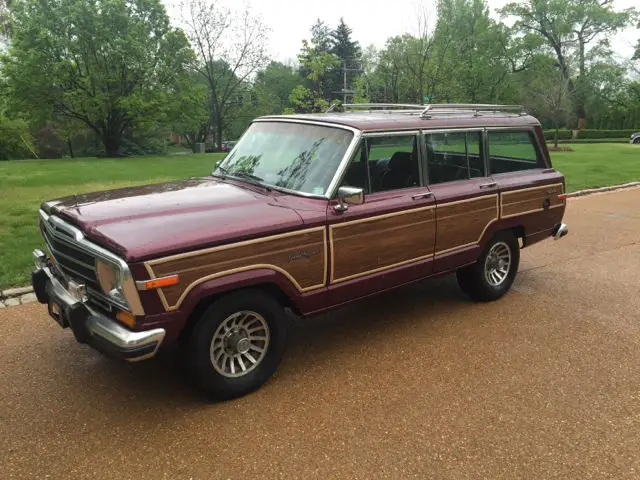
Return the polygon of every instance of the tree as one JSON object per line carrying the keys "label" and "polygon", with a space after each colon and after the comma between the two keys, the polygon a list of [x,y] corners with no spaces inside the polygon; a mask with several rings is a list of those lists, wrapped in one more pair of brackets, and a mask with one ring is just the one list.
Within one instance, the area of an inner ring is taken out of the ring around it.
{"label": "tree", "polygon": [[[607,38],[626,26],[635,14],[635,9],[629,9],[619,12],[613,10],[613,0],[526,0],[525,2],[508,4],[500,11],[505,15],[512,15],[518,18],[515,25],[516,30],[523,32],[533,32],[541,36],[554,53],[563,79],[567,80],[570,89],[575,92],[575,110],[579,120],[579,128],[584,127],[586,93],[588,82],[586,77],[587,69],[587,60],[586,53],[588,45],[595,42],[596,46],[606,44]],[[572,77],[570,62],[572,57],[577,58],[578,72],[577,80]]]}
{"label": "tree", "polygon": [[268,60],[266,49],[268,30],[259,17],[254,16],[248,8],[238,15],[220,4],[219,0],[189,0],[182,7],[187,34],[196,52],[197,58],[194,68],[206,79],[209,91],[211,123],[214,129],[217,147],[221,147],[224,130],[230,120],[230,116],[237,105],[238,94],[251,76],[260,69],[265,66]]}
{"label": "tree", "polygon": [[96,0],[89,2],[78,2],[74,0],[44,0],[36,2],[24,0],[16,2],[12,8],[14,29],[9,54],[3,58],[3,70],[16,111],[26,111],[38,116],[46,115],[80,120],[95,132],[100,139],[108,156],[118,155],[126,131],[134,127],[143,128],[161,121],[167,90],[183,73],[193,54],[183,33],[171,27],[164,8],[159,0]]}
{"label": "tree", "polygon": [[550,119],[553,124],[554,130],[554,147],[558,147],[559,128],[566,124],[571,111],[571,94],[569,90],[568,80],[564,78],[559,70],[554,68],[550,62],[541,66],[535,79],[532,83],[529,93],[526,97],[525,105],[529,106],[532,111],[536,112],[541,116]]}
{"label": "tree", "polygon": [[294,104],[295,111],[302,112],[320,112],[325,110],[330,105],[325,94],[327,77],[328,72],[337,66],[339,61],[335,55],[327,52],[317,52],[314,46],[310,45],[306,40],[303,40],[303,46],[298,57],[301,67],[305,71],[309,72],[305,78],[308,86],[302,85],[297,85],[292,91],[289,97],[290,101]]}
{"label": "tree", "polygon": [[195,153],[196,143],[204,143],[211,129],[210,116],[209,111],[207,107],[210,103],[208,99],[208,95],[209,91],[207,87],[206,79],[198,73],[192,72],[181,84],[177,85],[174,94],[179,98],[179,102],[174,102],[168,105],[169,110],[168,116],[171,120],[171,125],[172,133],[183,137],[187,146]]}
{"label": "tree", "polygon": [[[340,68],[333,70],[329,80],[331,98],[334,98],[341,90],[346,89],[353,88],[355,81],[358,77],[360,72],[360,64],[361,50],[358,42],[351,39],[352,29],[346,25],[342,17],[336,29],[331,34],[331,48],[330,52],[338,58]],[[343,97],[347,98],[344,92]]]}
{"label": "tree", "polygon": [[440,90],[447,102],[496,103],[507,82],[507,76],[515,69],[513,56],[510,60],[507,51],[508,39],[505,30],[490,18],[488,8],[484,0],[439,0],[438,20],[434,40],[434,53],[444,49],[444,61],[441,68],[448,81],[442,85]]}
{"label": "tree", "polygon": [[289,100],[289,96],[294,88],[300,83],[300,78],[296,70],[290,66],[273,60],[265,69],[258,72],[253,87],[253,92],[259,111],[269,114],[277,114],[293,106]]}

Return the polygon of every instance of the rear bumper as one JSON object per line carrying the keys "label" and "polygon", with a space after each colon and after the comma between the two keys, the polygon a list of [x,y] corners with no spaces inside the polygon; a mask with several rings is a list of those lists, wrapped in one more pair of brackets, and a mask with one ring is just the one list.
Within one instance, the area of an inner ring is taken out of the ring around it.
{"label": "rear bumper", "polygon": [[[132,362],[143,360],[155,356],[165,337],[165,329],[159,328],[137,332],[124,327],[114,320],[90,308],[82,298],[78,298],[68,291],[52,274],[48,266],[40,266],[32,274],[32,284],[37,298],[40,303],[48,305],[51,317],[64,328],[71,328],[78,343],[85,343],[97,350],[109,356]],[[37,250],[33,255],[42,254]]]}
{"label": "rear bumper", "polygon": [[555,241],[563,237],[568,234],[568,228],[566,224],[562,223],[556,225],[552,231],[552,235]]}

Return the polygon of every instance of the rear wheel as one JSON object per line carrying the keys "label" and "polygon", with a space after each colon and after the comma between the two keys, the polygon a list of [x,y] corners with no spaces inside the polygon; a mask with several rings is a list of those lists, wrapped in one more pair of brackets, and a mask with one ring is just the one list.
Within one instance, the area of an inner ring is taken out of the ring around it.
{"label": "rear wheel", "polygon": [[488,243],[476,263],[458,270],[457,277],[461,289],[475,301],[493,301],[503,296],[510,288],[515,278],[519,264],[520,251],[517,238],[510,232],[498,232]]}
{"label": "rear wheel", "polygon": [[275,372],[285,350],[286,344],[286,325],[284,309],[275,299],[261,290],[248,289],[231,293],[214,302],[203,314],[191,333],[186,346],[187,365],[193,378],[201,388],[212,397],[219,399],[229,399],[245,395],[261,387]]}
{"label": "rear wheel", "polygon": [[640,144],[640,137],[638,137],[634,139],[633,142],[635,144]]}

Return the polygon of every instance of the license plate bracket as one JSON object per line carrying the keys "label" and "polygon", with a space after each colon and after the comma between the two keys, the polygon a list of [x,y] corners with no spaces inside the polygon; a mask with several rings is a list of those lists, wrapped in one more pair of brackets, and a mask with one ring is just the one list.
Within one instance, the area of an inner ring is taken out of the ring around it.
{"label": "license plate bracket", "polygon": [[48,308],[49,314],[62,328],[68,328],[69,324],[66,318],[65,310],[55,299],[51,298],[49,302]]}

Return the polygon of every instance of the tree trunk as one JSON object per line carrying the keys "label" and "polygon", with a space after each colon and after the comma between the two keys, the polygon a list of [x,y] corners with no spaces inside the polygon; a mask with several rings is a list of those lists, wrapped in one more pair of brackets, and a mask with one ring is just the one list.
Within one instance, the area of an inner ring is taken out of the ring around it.
{"label": "tree trunk", "polygon": [[67,137],[67,143],[69,154],[71,158],[75,158],[72,145],[71,137]]}
{"label": "tree trunk", "polygon": [[120,154],[121,141],[122,137],[119,131],[113,131],[113,129],[110,129],[102,135],[102,142],[105,149],[105,153],[107,157],[118,157]]}
{"label": "tree trunk", "polygon": [[586,74],[585,57],[585,46],[584,39],[579,34],[578,38],[579,46],[579,76],[577,84],[576,109],[576,114],[578,118],[578,129],[581,130],[586,128],[586,123],[585,116],[586,118],[585,96],[585,78]]}
{"label": "tree trunk", "polygon": [[558,141],[559,135],[559,126],[557,122],[555,122],[555,126],[554,141],[554,147],[557,148],[559,143]]}

